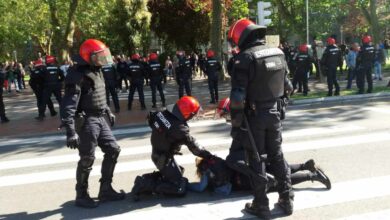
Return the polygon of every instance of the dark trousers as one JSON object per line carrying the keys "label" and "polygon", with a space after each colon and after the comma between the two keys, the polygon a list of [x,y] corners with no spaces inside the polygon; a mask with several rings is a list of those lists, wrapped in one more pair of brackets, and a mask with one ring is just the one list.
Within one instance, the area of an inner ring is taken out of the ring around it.
{"label": "dark trousers", "polygon": [[339,93],[340,89],[338,82],[336,73],[337,71],[337,67],[335,66],[328,66],[327,71],[327,77],[328,91],[328,95],[332,95],[333,89],[334,86],[335,88],[335,92],[338,93]]}
{"label": "dark trousers", "polygon": [[179,98],[183,97],[184,93],[184,88],[185,90],[187,95],[190,96],[191,96],[191,89],[190,80],[192,79],[178,79],[179,89]]}
{"label": "dark trousers", "polygon": [[106,94],[107,104],[109,107],[110,103],[110,94],[111,94],[115,109],[115,110],[119,110],[120,108],[118,96],[116,89],[115,84],[108,84],[110,83],[106,84]]}
{"label": "dark trousers", "polygon": [[122,81],[126,82],[125,83],[125,86],[126,90],[129,89],[128,81],[127,77],[125,73],[120,73],[120,79],[118,81],[118,85],[120,90],[122,90]]}
{"label": "dark trousers", "polygon": [[365,65],[367,66],[362,66],[358,69],[357,74],[357,81],[358,91],[361,95],[362,94],[364,93],[365,85],[365,79],[367,79],[368,88],[367,89],[367,93],[371,93],[373,88],[372,71],[372,67],[369,65]]}
{"label": "dark trousers", "polygon": [[299,85],[299,89],[300,87],[300,91],[303,86],[303,94],[307,95],[308,91],[308,81],[307,72],[304,70],[297,70],[294,76],[293,81],[293,85],[294,91],[297,87],[297,82]]}
{"label": "dark trousers", "polygon": [[[0,92],[0,116],[1,118],[5,117],[5,108],[3,100],[3,95],[1,90]],[[0,89],[2,89],[1,87]]]}
{"label": "dark trousers", "polygon": [[160,91],[159,92],[162,103],[165,105],[165,98],[163,90],[163,87],[160,79],[151,79],[150,86],[151,86],[152,96],[152,101],[153,105],[156,105],[156,90]]}
{"label": "dark trousers", "polygon": [[[38,87],[30,85],[36,97],[38,110],[38,114],[40,111],[39,112],[40,108],[44,105],[43,94],[43,88]],[[49,98],[47,103],[47,107],[48,107],[51,113],[52,114],[53,114],[57,111],[55,111],[53,103],[51,99]],[[46,106],[45,106],[43,111],[43,115],[44,114],[46,110]]]}
{"label": "dark trousers", "polygon": [[61,84],[57,84],[55,85],[45,85],[43,91],[43,96],[42,94],[43,99],[41,107],[39,110],[39,115],[42,116],[43,116],[46,109],[46,105],[48,105],[52,94],[54,95],[59,105],[61,105],[62,98],[61,93]]}
{"label": "dark trousers", "polygon": [[347,80],[348,80],[346,89],[351,89],[352,87],[352,82],[355,78],[356,74],[356,69],[354,68],[350,68],[348,69],[348,73]]}
{"label": "dark trousers", "polygon": [[209,90],[211,97],[211,101],[217,101],[219,100],[218,91],[218,79],[217,77],[215,78],[209,78],[208,81]]}
{"label": "dark trousers", "polygon": [[131,108],[135,91],[137,90],[138,91],[139,99],[141,106],[144,107],[145,105],[144,97],[143,84],[143,79],[142,81],[132,82],[131,81],[130,88],[128,99],[128,107]]}

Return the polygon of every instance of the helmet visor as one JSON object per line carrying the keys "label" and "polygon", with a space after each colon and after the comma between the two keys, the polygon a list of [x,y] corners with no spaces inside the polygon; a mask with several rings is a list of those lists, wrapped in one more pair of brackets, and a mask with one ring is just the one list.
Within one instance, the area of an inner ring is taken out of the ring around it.
{"label": "helmet visor", "polygon": [[103,50],[92,53],[91,58],[91,63],[95,66],[99,66],[112,65],[113,63],[113,61],[111,53],[109,49],[107,48],[106,48]]}

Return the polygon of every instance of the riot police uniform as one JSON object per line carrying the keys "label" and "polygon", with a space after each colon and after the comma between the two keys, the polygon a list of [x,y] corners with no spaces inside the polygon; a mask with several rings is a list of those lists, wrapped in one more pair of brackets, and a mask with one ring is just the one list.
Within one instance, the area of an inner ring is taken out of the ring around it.
{"label": "riot police uniform", "polygon": [[143,110],[147,108],[146,107],[144,99],[144,93],[143,89],[145,77],[145,70],[143,64],[138,60],[132,60],[132,62],[129,66],[129,73],[128,77],[130,78],[130,88],[128,98],[128,110],[132,110],[132,104],[135,91],[136,90],[138,91],[139,99],[141,106],[142,111]]}
{"label": "riot police uniform", "polygon": [[127,62],[123,61],[120,59],[118,59],[117,66],[117,70],[119,77],[120,77],[118,81],[119,89],[122,90],[122,81],[126,82],[125,83],[125,87],[127,91],[129,87],[128,85],[128,81],[127,76],[129,71]]}
{"label": "riot police uniform", "polygon": [[372,71],[375,59],[375,49],[372,45],[365,43],[364,43],[359,52],[356,59],[357,75],[357,83],[358,91],[359,95],[364,93],[365,81],[365,77],[367,80],[368,87],[367,89],[367,93],[371,93],[373,88]]}
{"label": "riot police uniform", "polygon": [[337,74],[337,68],[342,60],[341,54],[341,50],[334,44],[329,44],[326,48],[323,54],[321,61],[322,66],[324,66],[326,73],[327,77],[328,91],[328,96],[332,96],[333,94],[333,87],[335,87],[335,90],[334,95],[337,95],[336,96],[340,94],[340,88],[338,82],[336,72]]}
{"label": "riot police uniform", "polygon": [[185,58],[186,57],[181,57],[180,56],[178,65],[176,68],[176,75],[179,86],[179,98],[183,97],[184,93],[184,88],[185,90],[187,95],[190,96],[191,96],[191,89],[192,71],[191,64],[190,60]]}
{"label": "riot police uniform", "polygon": [[[245,143],[248,159],[249,166],[243,165],[246,170],[251,173],[250,177],[254,192],[254,198],[252,203],[247,203],[244,209],[248,212],[263,218],[270,218],[269,202],[266,194],[267,188],[267,177],[265,171],[265,164],[264,155],[266,155],[269,166],[269,170],[278,182],[277,190],[279,194],[279,198],[278,205],[283,209],[286,214],[292,214],[293,210],[293,195],[290,176],[290,170],[281,150],[282,139],[281,134],[282,129],[281,120],[281,114],[278,110],[278,103],[281,103],[281,98],[286,92],[292,90],[290,81],[287,79],[288,69],[284,53],[279,49],[266,46],[264,41],[258,39],[264,39],[266,30],[265,27],[256,25],[251,21],[247,19],[242,19],[233,24],[229,32],[229,39],[239,46],[241,52],[237,55],[234,67],[231,82],[230,107],[231,113],[232,129],[231,134],[233,138],[232,148],[236,147],[238,143]],[[237,172],[243,172],[240,168]],[[232,167],[232,169],[237,169],[237,167]]]}
{"label": "riot police uniform", "polygon": [[295,91],[297,83],[302,83],[303,87],[303,95],[307,96],[308,90],[308,74],[310,70],[312,62],[313,62],[312,57],[306,52],[299,52],[295,59],[296,67],[296,71],[294,75],[293,84],[293,88]]}
{"label": "riot police uniform", "polygon": [[49,101],[51,97],[52,93],[54,95],[59,105],[61,105],[62,99],[61,91],[62,87],[62,83],[64,79],[64,75],[62,71],[58,66],[52,65],[48,65],[42,70],[44,83],[43,92],[41,106],[39,110],[39,117],[41,120],[44,116],[46,106],[49,105]]}
{"label": "riot police uniform", "polygon": [[156,90],[158,90],[160,95],[161,101],[163,106],[165,106],[165,98],[163,89],[162,82],[164,78],[164,73],[163,69],[158,61],[151,61],[148,65],[148,76],[150,80],[150,85],[152,93],[152,100],[153,108],[156,108]]}
{"label": "riot police uniform", "polygon": [[0,69],[0,117],[1,123],[5,123],[10,121],[9,120],[6,116],[5,112],[5,108],[3,100],[3,89],[5,77],[5,75]]}
{"label": "riot police uniform", "polygon": [[118,96],[116,89],[119,78],[115,68],[113,65],[107,65],[102,67],[102,70],[105,81],[106,88],[106,92],[107,104],[109,107],[110,103],[110,94],[111,94],[115,109],[115,113],[116,111],[118,113],[120,110],[120,108]]}
{"label": "riot police uniform", "polygon": [[[29,84],[35,95],[37,100],[37,104],[38,110],[43,106],[43,101],[44,79],[43,80],[44,74],[43,72],[44,66],[36,66],[31,70]],[[54,108],[53,102],[49,99],[48,98],[47,106],[49,109],[52,116],[58,115]],[[37,119],[41,119],[38,115]],[[42,111],[45,112],[45,111],[46,110]]]}
{"label": "riot police uniform", "polygon": [[219,98],[218,93],[218,82],[219,72],[220,72],[222,68],[220,63],[215,59],[213,58],[209,58],[206,62],[205,68],[205,72],[208,78],[208,83],[211,99],[210,103],[214,103],[218,102]]}

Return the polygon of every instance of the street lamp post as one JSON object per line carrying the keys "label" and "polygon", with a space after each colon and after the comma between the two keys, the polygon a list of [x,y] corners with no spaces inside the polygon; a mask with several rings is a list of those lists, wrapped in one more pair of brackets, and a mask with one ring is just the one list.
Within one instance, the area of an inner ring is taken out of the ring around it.
{"label": "street lamp post", "polygon": [[308,0],[306,0],[306,43],[309,44],[310,44],[309,39],[309,5]]}

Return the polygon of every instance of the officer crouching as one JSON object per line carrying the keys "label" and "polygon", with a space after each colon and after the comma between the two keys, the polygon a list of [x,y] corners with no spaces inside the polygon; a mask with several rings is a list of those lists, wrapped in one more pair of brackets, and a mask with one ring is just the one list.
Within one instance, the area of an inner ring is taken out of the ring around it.
{"label": "officer crouching", "polygon": [[[113,126],[115,121],[115,117],[107,106],[105,85],[103,73],[101,71],[102,66],[112,64],[112,59],[110,51],[105,44],[97,40],[89,39],[84,42],[80,48],[80,56],[78,64],[71,68],[65,80],[65,93],[61,107],[62,127],[66,128],[67,146],[72,149],[78,149],[80,158],[77,168],[76,175],[76,196],[75,205],[80,207],[93,208],[97,207],[98,203],[89,196],[88,189],[88,180],[95,158],[95,150],[96,146],[100,147],[104,153],[104,158],[102,162],[100,185],[100,190],[98,196],[99,202],[121,200],[125,198],[124,192],[119,193],[114,190],[111,185],[114,171],[120,151],[120,148],[117,143],[107,122],[105,116],[109,119],[111,126]],[[83,122],[75,123],[75,116],[79,119],[83,119]]]}

